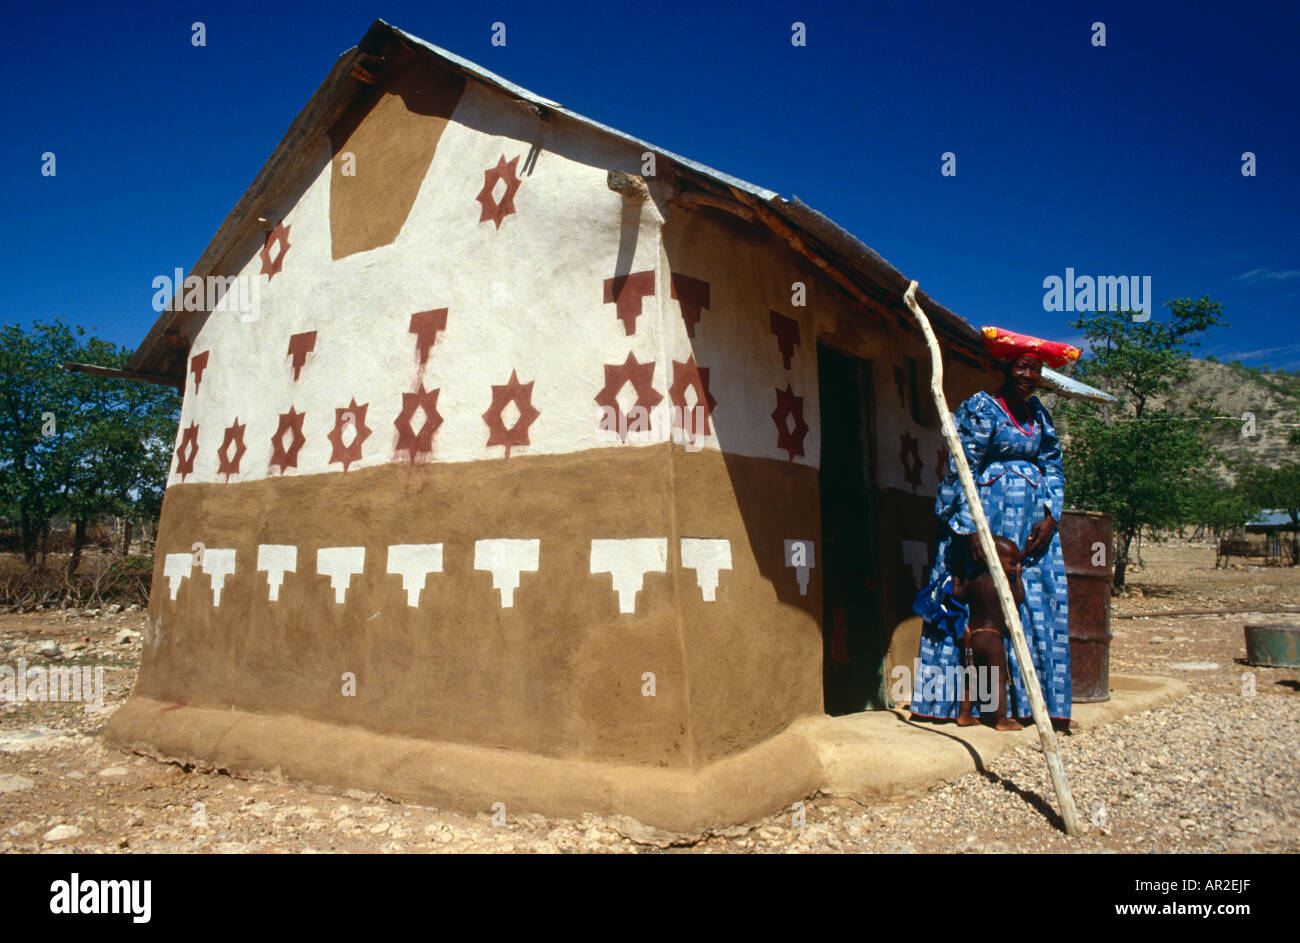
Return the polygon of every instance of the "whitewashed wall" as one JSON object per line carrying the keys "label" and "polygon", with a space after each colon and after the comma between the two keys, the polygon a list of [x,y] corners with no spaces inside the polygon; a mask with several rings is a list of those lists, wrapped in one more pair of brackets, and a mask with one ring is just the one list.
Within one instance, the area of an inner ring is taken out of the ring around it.
{"label": "whitewashed wall", "polygon": [[[317,156],[318,175],[284,217],[290,245],[280,272],[268,279],[256,254],[241,274],[261,280],[261,317],[252,323],[221,311],[209,315],[192,344],[191,355],[211,352],[196,396],[194,375],[188,374],[177,446],[192,423],[198,424],[198,451],[186,482],[223,482],[217,454],[227,427],[239,419],[247,450],[231,483],[274,476],[271,439],[285,411],[303,412],[305,442],[289,475],[341,473],[327,439],[341,407],[368,403],[365,424],[372,431],[352,469],[406,460],[395,453],[395,421],[416,381],[416,339],[408,327],[412,313],[447,307],[447,327],[437,338],[422,377],[426,389],[438,388],[437,410],[444,421],[434,437],[433,461],[461,462],[504,457],[504,447],[487,445],[492,389],[516,373],[521,383],[533,383],[532,406],[541,413],[529,429],[530,444],[512,447],[511,456],[643,445],[664,440],[674,364],[696,354],[718,403],[704,447],[728,452],[786,460],[771,414],[776,405],[774,389],[792,381],[810,429],[797,462],[817,465],[819,427],[814,339],[807,336],[790,372],[784,370],[768,325],[768,306],[736,312],[747,303],[713,283],[711,305],[690,340],[672,294],[660,234],[663,222],[653,201],[644,203],[628,272],[654,270],[657,282],[630,337],[603,296],[603,281],[617,272],[625,200],[606,186],[607,168],[639,169],[640,151],[565,119],[550,122],[531,174],[523,168],[538,128],[534,117],[471,81],[450,120],[405,225],[394,243],[334,261],[330,245],[330,154],[323,144]],[[605,385],[604,365],[623,363],[628,354],[655,364],[654,387],[664,398],[652,415],[652,434],[630,437],[627,446],[599,430],[595,395]],[[479,219],[484,173],[502,157],[519,160],[521,183],[501,227]],[[319,334],[296,383],[287,350],[290,335],[315,330]],[[182,481],[174,454],[169,485]],[[500,128],[501,134],[481,134],[477,126]],[[740,329],[716,334],[728,320]],[[787,284],[771,288],[788,296]]]}

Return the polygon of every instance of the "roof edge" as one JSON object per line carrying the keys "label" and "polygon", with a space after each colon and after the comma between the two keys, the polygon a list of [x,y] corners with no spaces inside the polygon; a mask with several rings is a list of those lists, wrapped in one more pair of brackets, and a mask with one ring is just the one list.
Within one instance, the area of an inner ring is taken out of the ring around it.
{"label": "roof edge", "polygon": [[[261,210],[294,181],[293,165],[304,160],[309,145],[322,129],[328,129],[351,101],[353,95],[345,94],[350,84],[357,87],[350,90],[354,93],[364,84],[351,76],[355,65],[374,54],[365,50],[371,48],[378,28],[387,26],[377,19],[367,32],[361,43],[340,55],[324,81],[291,123],[284,136],[257,174],[251,184],[225,218],[188,274],[207,277],[258,217]],[[179,310],[164,310],[127,363],[126,369],[135,372],[152,372],[155,354],[166,345],[166,334],[186,312]]]}

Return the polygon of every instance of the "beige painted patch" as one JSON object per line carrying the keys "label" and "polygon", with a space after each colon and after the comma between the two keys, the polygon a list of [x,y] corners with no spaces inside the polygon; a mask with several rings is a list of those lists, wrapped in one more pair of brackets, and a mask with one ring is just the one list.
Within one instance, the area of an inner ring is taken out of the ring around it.
{"label": "beige painted patch", "polygon": [[[385,71],[393,78],[361,94],[330,131],[333,152],[330,191],[330,220],[332,255],[335,260],[392,243],[406,221],[448,121],[464,89],[465,79],[461,74],[431,63],[410,63],[409,57],[393,62]],[[345,166],[355,174],[346,176]]]}

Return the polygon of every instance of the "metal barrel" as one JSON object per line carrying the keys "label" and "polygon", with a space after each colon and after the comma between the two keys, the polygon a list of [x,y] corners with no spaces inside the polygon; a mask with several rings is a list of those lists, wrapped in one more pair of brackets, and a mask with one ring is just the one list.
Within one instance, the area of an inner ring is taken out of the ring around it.
{"label": "metal barrel", "polygon": [[1292,625],[1273,624],[1265,625],[1252,625],[1248,624],[1244,626],[1246,648],[1246,660],[1248,664],[1256,666],[1281,667],[1300,667],[1300,627]]}
{"label": "metal barrel", "polygon": [[1080,703],[1109,701],[1110,604],[1114,557],[1113,516],[1108,513],[1066,509],[1058,525],[1067,575],[1072,701]]}

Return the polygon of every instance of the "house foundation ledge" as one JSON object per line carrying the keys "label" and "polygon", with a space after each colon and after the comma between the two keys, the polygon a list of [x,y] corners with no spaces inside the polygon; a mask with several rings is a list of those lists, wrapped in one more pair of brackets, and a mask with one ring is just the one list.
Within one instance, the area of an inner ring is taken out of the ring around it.
{"label": "house foundation ledge", "polygon": [[[871,801],[890,801],[918,796],[940,784],[984,768],[1006,750],[1039,740],[1033,726],[1011,733],[910,720],[905,709],[802,718],[758,745],[699,769],[663,769],[640,765],[561,759],[521,751],[394,736],[305,718],[174,705],[135,695],[111,718],[105,736],[112,745],[147,756],[250,777],[266,774],[333,788],[350,788],[467,813],[490,812],[499,801],[507,811],[580,819],[584,814],[623,815],[664,831],[692,835],[748,822],[789,808],[794,802],[819,793]],[[1110,701],[1073,705],[1082,732],[1187,695],[1186,683],[1156,676],[1112,675]]]}
{"label": "house foundation ledge", "polygon": [[[1016,732],[998,732],[989,727],[959,727],[955,724],[911,720],[905,708],[832,717],[828,716],[803,720],[792,727],[816,749],[823,769],[822,793],[865,800],[887,801],[919,796],[943,782],[951,782],[968,773],[986,769],[990,762],[1010,748],[1039,742],[1039,736],[1032,724]],[[1149,710],[1188,694],[1187,684],[1164,676],[1110,675],[1110,701],[1073,704],[1072,712],[1079,725],[1079,735],[1090,736],[1093,729],[1122,717]]]}
{"label": "house foundation ledge", "polygon": [[111,717],[104,736],[113,746],[151,757],[252,778],[265,774],[332,788],[355,789],[471,814],[492,812],[495,803],[504,803],[507,816],[516,812],[577,819],[586,814],[625,815],[653,827],[676,833],[695,834],[767,816],[819,790],[822,770],[814,747],[791,727],[743,751],[695,770],[555,758],[522,751],[381,734],[359,728],[296,717],[176,705],[134,695]]}

